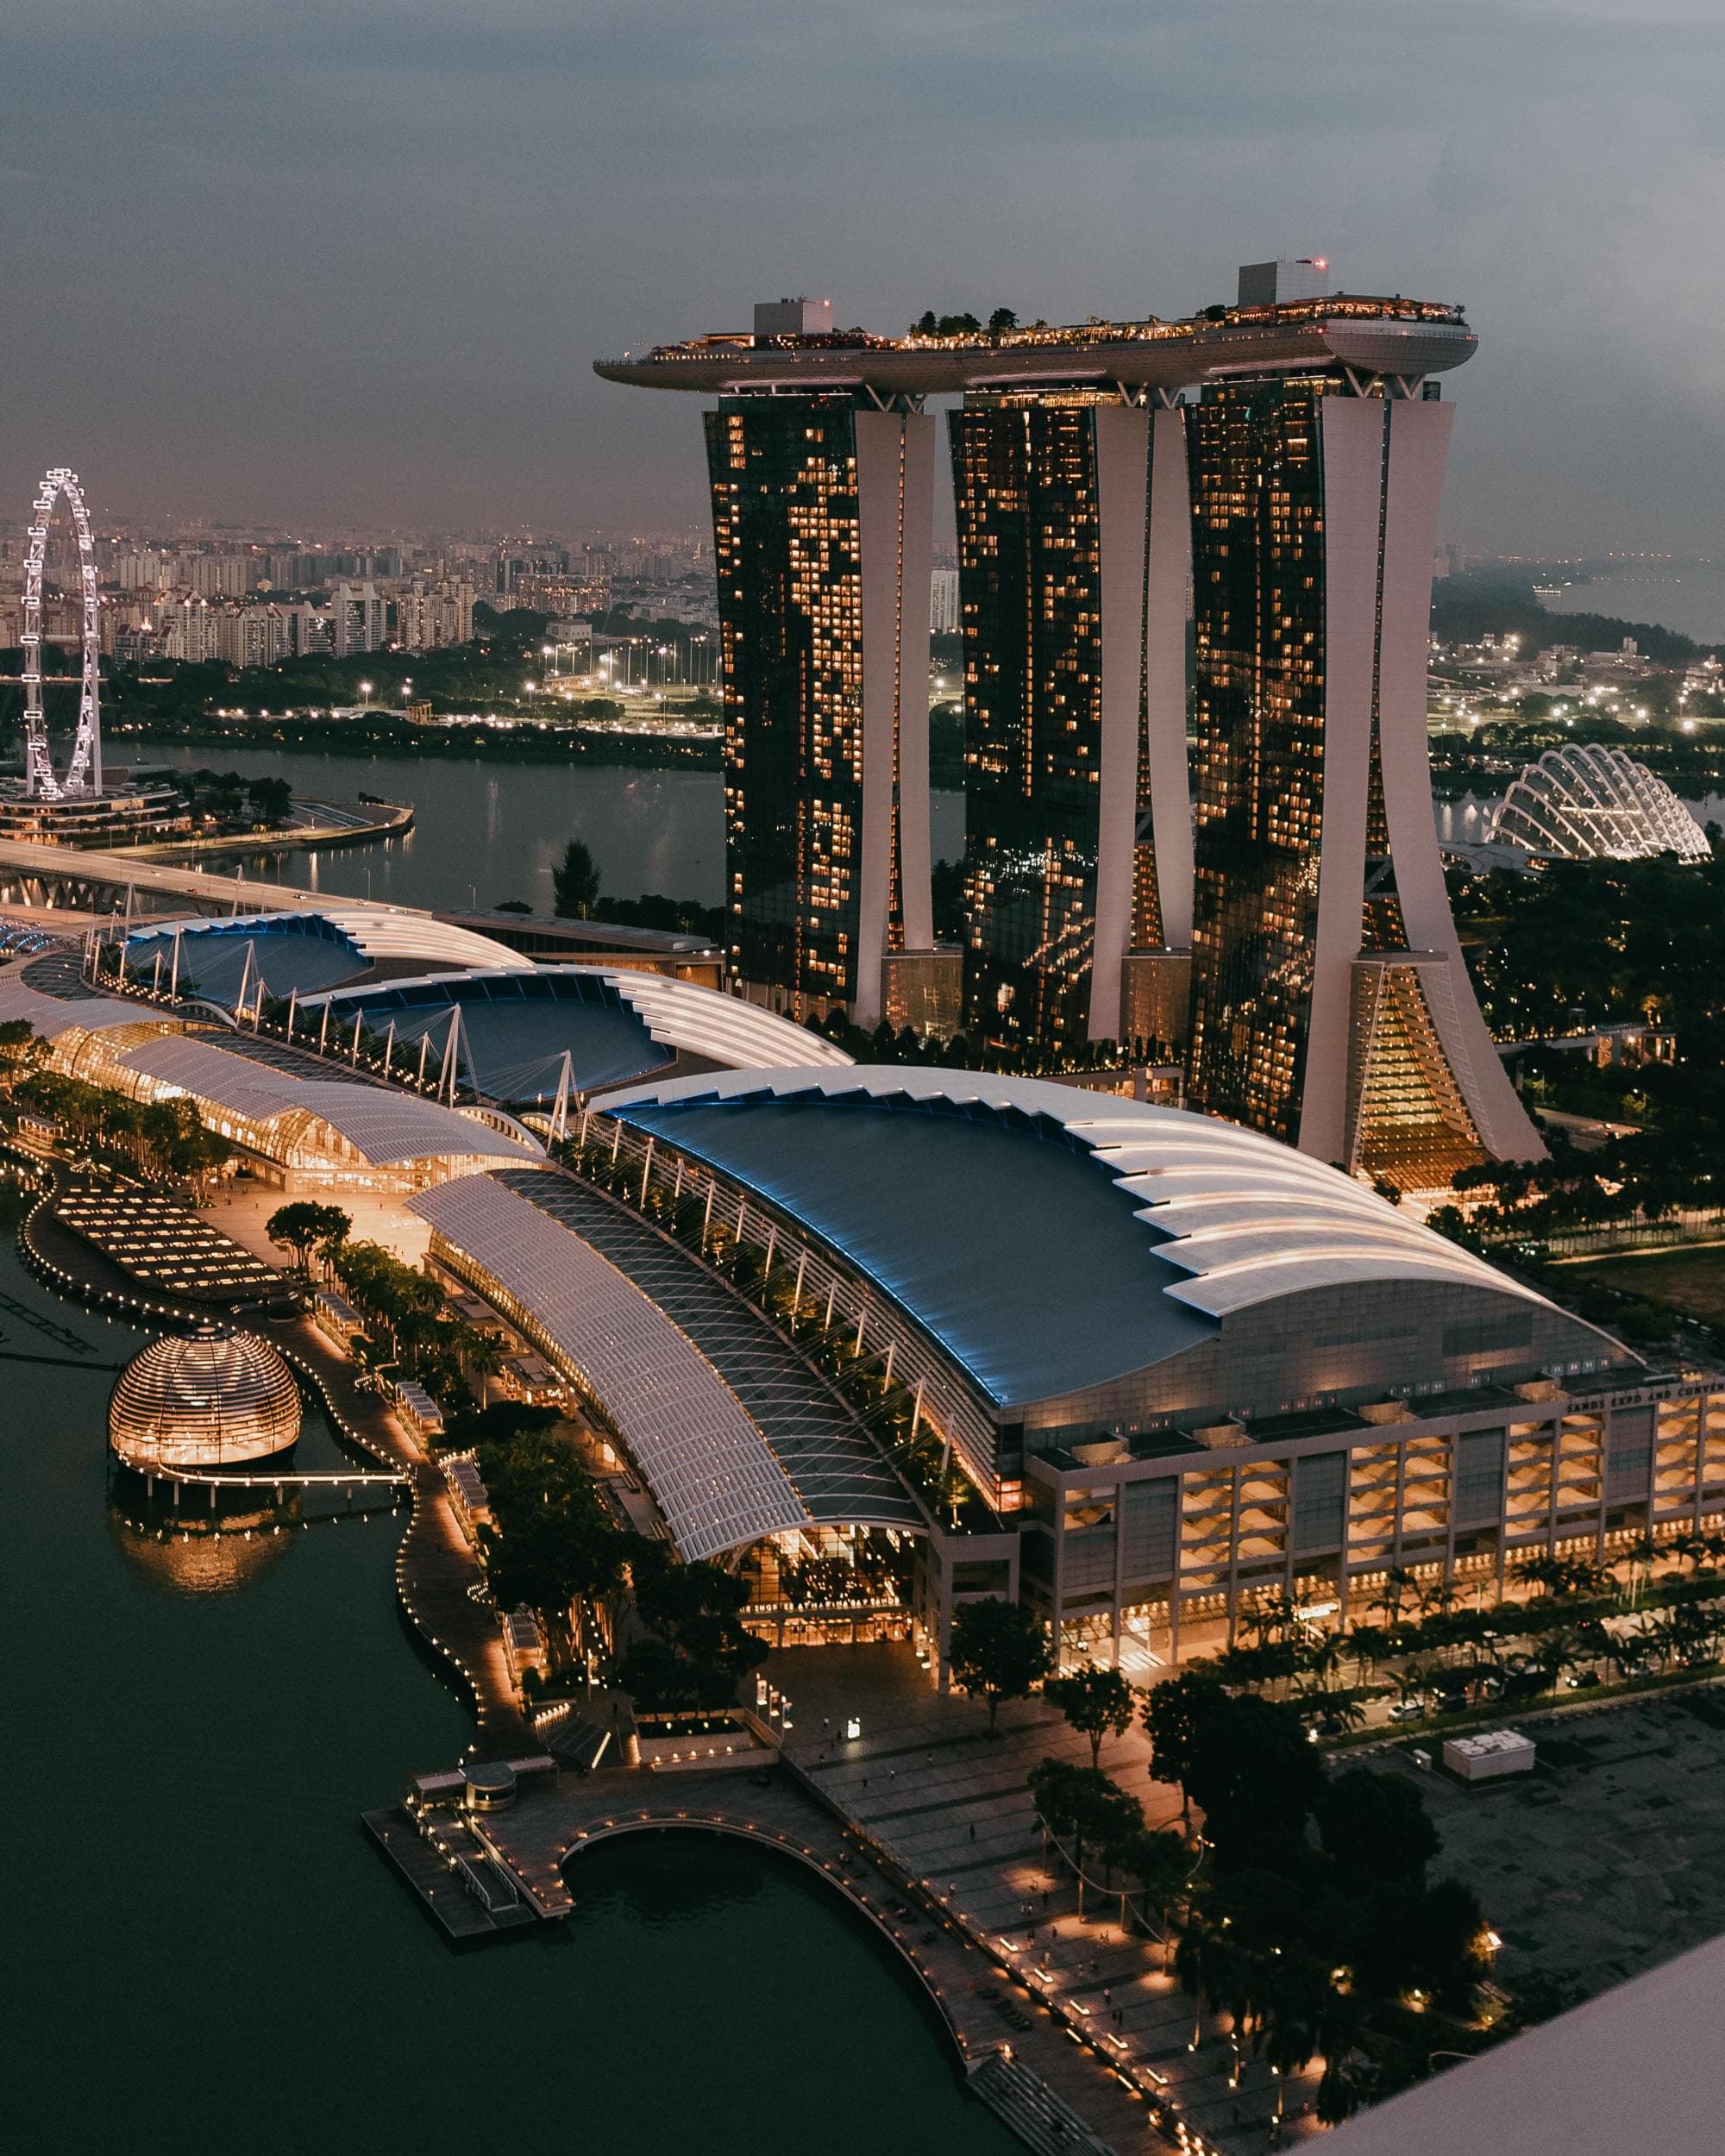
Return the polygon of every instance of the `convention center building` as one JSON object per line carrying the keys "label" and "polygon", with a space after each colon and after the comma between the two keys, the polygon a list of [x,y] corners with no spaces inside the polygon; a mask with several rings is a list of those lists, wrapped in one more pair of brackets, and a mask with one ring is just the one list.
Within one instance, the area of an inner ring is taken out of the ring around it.
{"label": "convention center building", "polygon": [[1286,1594],[1314,1620],[1357,1614],[1393,1565],[1501,1591],[1509,1567],[1535,1551],[1593,1553],[1725,1515],[1725,1395],[1693,1373],[1653,1370],[1622,1345],[1326,1164],[1235,1125],[1038,1081],[914,1069],[802,1067],[659,1080],[613,1093],[573,1126],[573,1173],[513,1166],[445,1183],[411,1201],[433,1228],[433,1257],[495,1300],[568,1376],[631,1457],[682,1555],[712,1558],[766,1545],[844,1556],[872,1536],[913,1549],[912,1607],[919,1643],[939,1670],[954,1601],[991,1592],[1021,1596],[1048,1616],[1066,1656],[1113,1653],[1129,1668],[1214,1647],[1255,1595]]}

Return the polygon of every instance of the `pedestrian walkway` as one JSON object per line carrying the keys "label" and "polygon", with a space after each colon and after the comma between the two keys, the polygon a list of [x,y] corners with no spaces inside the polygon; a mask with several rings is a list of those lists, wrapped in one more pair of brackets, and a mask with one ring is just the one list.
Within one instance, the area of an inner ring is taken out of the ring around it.
{"label": "pedestrian walkway", "polygon": [[[960,1696],[940,1697],[906,1647],[881,1645],[780,1652],[765,1665],[765,1675],[792,1697],[793,1732],[786,1748],[825,1800],[842,1810],[1020,1978],[1030,1992],[1178,2111],[1190,2133],[1227,2156],[1258,2156],[1274,2146],[1279,2096],[1289,2140],[1313,2123],[1294,2117],[1316,2092],[1313,2070],[1283,2090],[1264,2064],[1244,2057],[1170,1976],[1163,1944],[1123,1927],[1120,1895],[1080,1890],[1046,1842],[1028,1791],[1029,1771],[1049,1755],[1088,1768],[1090,1745],[1038,1698],[1002,1708],[998,1737],[988,1737],[985,1708]],[[1143,1804],[1149,1826],[1178,1823],[1180,1793],[1149,1779],[1149,1740],[1137,1727],[1123,1739],[1104,1740],[1101,1766]],[[862,1724],[857,1739],[842,1735],[851,1714]]]}

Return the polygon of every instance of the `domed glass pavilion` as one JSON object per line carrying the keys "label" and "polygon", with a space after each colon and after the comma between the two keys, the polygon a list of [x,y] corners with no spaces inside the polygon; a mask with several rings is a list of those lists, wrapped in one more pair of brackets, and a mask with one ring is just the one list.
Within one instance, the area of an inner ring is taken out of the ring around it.
{"label": "domed glass pavilion", "polygon": [[116,1457],[139,1473],[204,1472],[254,1465],[289,1451],[299,1436],[302,1403],[293,1375],[275,1349],[254,1334],[210,1326],[186,1336],[161,1338],[147,1347],[122,1370],[110,1402],[110,1439]]}

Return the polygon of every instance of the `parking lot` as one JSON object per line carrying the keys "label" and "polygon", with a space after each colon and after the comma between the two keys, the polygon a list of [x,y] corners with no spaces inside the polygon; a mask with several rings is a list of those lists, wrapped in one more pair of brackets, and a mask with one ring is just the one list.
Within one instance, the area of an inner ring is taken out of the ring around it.
{"label": "parking lot", "polygon": [[[1414,1769],[1445,1846],[1431,1876],[1452,1872],[1474,1887],[1503,1943],[1498,1966],[1508,1985],[1535,1969],[1573,1978],[1590,1996],[1725,1930],[1725,1689],[1709,1687],[1661,1698],[1517,1722],[1512,1709],[1501,1726],[1524,1727],[1539,1749],[1534,1773],[1469,1789],[1440,1772]],[[1437,1757],[1441,1740],[1428,1738],[1421,1748]],[[1397,1747],[1405,1762],[1413,1746]]]}

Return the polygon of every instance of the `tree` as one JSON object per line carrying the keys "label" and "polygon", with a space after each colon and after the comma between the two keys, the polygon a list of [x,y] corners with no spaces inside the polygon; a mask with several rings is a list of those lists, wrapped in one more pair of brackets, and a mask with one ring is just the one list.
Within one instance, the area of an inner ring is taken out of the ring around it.
{"label": "tree", "polygon": [[38,1037],[31,1023],[25,1018],[0,1022],[0,1065],[9,1077],[22,1069],[33,1069],[47,1051],[48,1044]]}
{"label": "tree", "polygon": [[599,892],[599,875],[590,849],[580,839],[571,839],[553,871],[555,911],[561,918],[589,918]]}
{"label": "tree", "polygon": [[958,1605],[951,1621],[950,1662],[952,1682],[969,1696],[982,1696],[988,1704],[990,1736],[996,1734],[999,1707],[1004,1700],[1026,1697],[1051,1669],[1051,1658],[1045,1627],[1038,1614],[1026,1606],[995,1597]]}
{"label": "tree", "polygon": [[1080,1877],[1081,1906],[1086,1847],[1110,1864],[1125,1859],[1144,1832],[1141,1804],[1098,1770],[1075,1766],[1049,1756],[1031,1771],[1027,1781],[1040,1820],[1057,1839],[1070,1836],[1073,1845],[1072,1863]]}
{"label": "tree", "polygon": [[456,1344],[461,1360],[469,1372],[480,1376],[481,1382],[481,1409],[488,1405],[488,1384],[490,1377],[499,1374],[506,1359],[505,1344],[498,1333],[471,1326],[462,1326],[458,1332]]}
{"label": "tree", "polygon": [[1139,1832],[1119,1852],[1120,1865],[1134,1880],[1142,1905],[1155,1914],[1166,1936],[1170,1931],[1170,1912],[1186,1890],[1195,1867],[1193,1852],[1181,1835],[1170,1829]]}
{"label": "tree", "polygon": [[1341,1866],[1405,1888],[1423,1889],[1426,1867],[1441,1849],[1441,1839],[1428,1816],[1421,1791],[1410,1781],[1355,1767],[1342,1773],[1320,1789],[1314,1806],[1323,1849]]}
{"label": "tree", "polygon": [[1189,1820],[1190,1792],[1189,1781],[1198,1730],[1204,1720],[1227,1703],[1227,1695],[1218,1679],[1201,1672],[1191,1672],[1153,1684],[1145,1697],[1140,1716],[1151,1744],[1151,1771],[1157,1779],[1179,1786],[1182,1797],[1182,1816]]}
{"label": "tree", "polygon": [[1250,1694],[1229,1699],[1199,1720],[1187,1775],[1191,1794],[1205,1812],[1207,1833],[1222,1862],[1239,1862],[1254,1856],[1278,1837],[1297,1837],[1323,1779],[1321,1764],[1296,1710]]}
{"label": "tree", "polygon": [[1002,306],[994,310],[988,318],[987,326],[989,332],[996,335],[1015,329],[1018,326],[1018,318],[1013,309]]}
{"label": "tree", "polygon": [[1408,1977],[1444,2004],[1456,2009],[1465,2004],[1470,1989],[1490,1973],[1490,1960],[1483,1909],[1476,1895],[1460,1881],[1447,1878],[1440,1880],[1408,1906],[1399,1928],[1398,1940]]}
{"label": "tree", "polygon": [[741,1624],[739,1613],[749,1597],[743,1581],[716,1565],[701,1563],[681,1564],[671,1561],[662,1545],[637,1541],[633,1546],[632,1566],[637,1612],[643,1622],[685,1664],[685,1678],[704,1692],[704,1704],[732,1698],[737,1679],[767,1657],[768,1645]]}
{"label": "tree", "polygon": [[1044,1684],[1044,1696],[1059,1708],[1070,1726],[1090,1740],[1093,1768],[1098,1767],[1101,1741],[1106,1734],[1124,1735],[1132,1724],[1137,1696],[1132,1687],[1119,1670],[1089,1664],[1065,1676],[1051,1678]]}
{"label": "tree", "polygon": [[311,1250],[344,1243],[352,1227],[351,1217],[340,1207],[304,1200],[282,1206],[271,1215],[265,1226],[268,1239],[278,1247],[295,1250],[302,1274],[309,1272]]}

